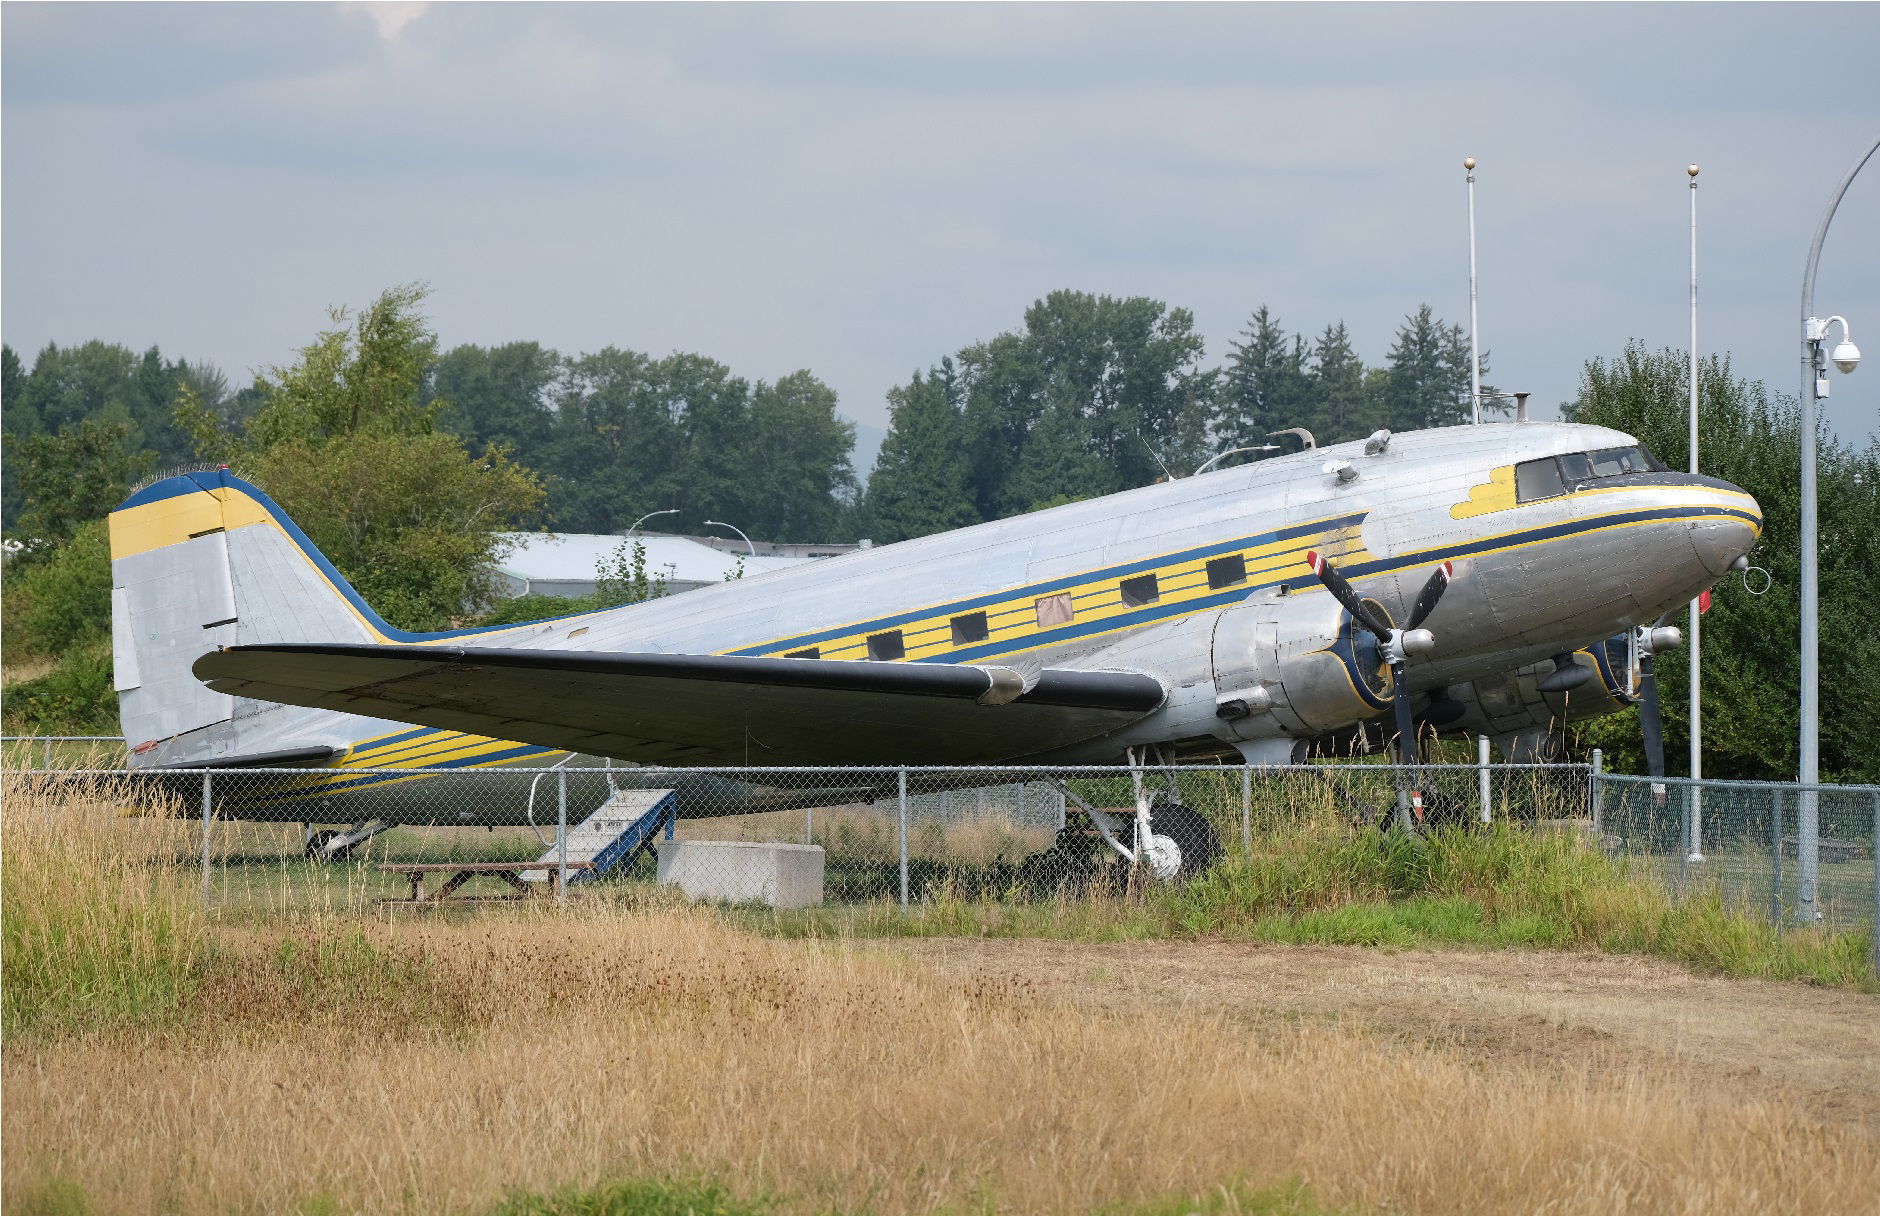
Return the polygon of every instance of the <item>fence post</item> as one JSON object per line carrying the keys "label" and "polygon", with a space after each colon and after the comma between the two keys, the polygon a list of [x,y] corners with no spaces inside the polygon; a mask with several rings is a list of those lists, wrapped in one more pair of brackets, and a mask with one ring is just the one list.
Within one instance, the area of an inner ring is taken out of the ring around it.
{"label": "fence post", "polygon": [[1589,797],[1594,834],[1597,839],[1603,842],[1603,751],[1595,747],[1591,754],[1590,784]]}
{"label": "fence post", "polygon": [[899,892],[901,909],[906,912],[909,907],[908,815],[908,784],[907,769],[901,768],[898,775],[899,833]]}
{"label": "fence post", "polygon": [[565,902],[568,876],[567,863],[567,778],[565,768],[557,772],[557,832],[558,872],[556,886],[558,899]]}
{"label": "fence post", "polygon": [[1781,911],[1783,876],[1782,847],[1782,823],[1783,817],[1781,791],[1779,786],[1771,789],[1772,807],[1772,819],[1771,840],[1772,854],[1771,919],[1779,934],[1782,922]]}
{"label": "fence post", "polygon": [[1874,864],[1874,892],[1873,961],[1876,974],[1880,976],[1880,792],[1873,795],[1873,830],[1871,854]]}
{"label": "fence post", "polygon": [[53,741],[51,737],[46,737],[44,744],[45,759],[44,764],[45,769],[50,770],[53,766]]}
{"label": "fence post", "polygon": [[202,775],[201,813],[202,827],[202,896],[205,906],[210,902],[211,876],[211,832],[212,810],[212,773],[206,770]]}
{"label": "fence post", "polygon": [[1250,862],[1252,855],[1251,813],[1251,762],[1246,762],[1243,767],[1241,786],[1241,801],[1243,840],[1246,856]]}
{"label": "fence post", "polygon": [[1798,882],[1796,920],[1805,924],[1816,924],[1820,918],[1818,895],[1819,883],[1819,790],[1812,786],[1800,786],[1798,802]]}
{"label": "fence post", "polygon": [[1490,744],[1487,735],[1478,735],[1477,740],[1478,791],[1480,815],[1480,822],[1486,825],[1492,822],[1491,804]]}
{"label": "fence post", "polygon": [[814,807],[805,807],[805,845],[813,844],[813,819]]}

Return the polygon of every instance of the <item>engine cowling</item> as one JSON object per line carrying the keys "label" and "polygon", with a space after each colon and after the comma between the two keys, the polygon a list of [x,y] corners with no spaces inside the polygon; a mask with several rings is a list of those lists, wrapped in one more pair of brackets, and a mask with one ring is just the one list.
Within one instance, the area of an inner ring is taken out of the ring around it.
{"label": "engine cowling", "polygon": [[[1393,690],[1392,675],[1371,632],[1357,625],[1331,595],[1310,593],[1254,599],[1217,615],[1210,652],[1221,736],[1233,740],[1253,740],[1279,735],[1308,736],[1336,730],[1389,709]],[[1384,619],[1391,619],[1381,604],[1370,601]]]}

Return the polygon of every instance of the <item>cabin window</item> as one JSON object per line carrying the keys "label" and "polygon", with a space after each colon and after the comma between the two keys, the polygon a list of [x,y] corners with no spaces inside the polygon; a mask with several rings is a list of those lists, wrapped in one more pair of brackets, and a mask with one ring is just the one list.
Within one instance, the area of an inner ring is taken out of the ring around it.
{"label": "cabin window", "polygon": [[874,660],[889,661],[902,659],[905,655],[905,646],[901,630],[894,630],[867,636],[867,649],[869,658]]}
{"label": "cabin window", "polygon": [[1122,603],[1128,607],[1137,607],[1156,603],[1160,597],[1157,576],[1153,573],[1123,579],[1119,585]]}
{"label": "cabin window", "polygon": [[1219,589],[1243,583],[1247,578],[1245,556],[1240,554],[1234,554],[1207,561],[1206,568],[1208,584],[1211,589]]}
{"label": "cabin window", "polygon": [[787,653],[785,657],[795,659],[820,659],[819,649],[815,647],[810,647]]}
{"label": "cabin window", "polygon": [[962,645],[986,641],[989,635],[987,614],[982,611],[951,617],[951,640],[954,645]]}
{"label": "cabin window", "polygon": [[1042,628],[1060,626],[1071,622],[1074,615],[1071,593],[1064,592],[1039,598],[1035,605],[1037,625]]}
{"label": "cabin window", "polygon": [[1525,462],[1516,466],[1516,501],[1522,503],[1559,496],[1565,492],[1560,466],[1552,457],[1544,459]]}

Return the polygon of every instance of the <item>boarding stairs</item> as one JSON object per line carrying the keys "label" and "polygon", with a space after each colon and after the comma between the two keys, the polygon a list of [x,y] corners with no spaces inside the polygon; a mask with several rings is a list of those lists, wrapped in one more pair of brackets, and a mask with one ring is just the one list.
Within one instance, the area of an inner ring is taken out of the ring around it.
{"label": "boarding stairs", "polygon": [[[569,884],[588,883],[614,870],[627,868],[643,852],[651,851],[662,827],[670,840],[676,821],[676,795],[672,789],[620,789],[583,821],[567,828],[566,859],[569,863],[592,862],[592,868],[569,873]],[[552,870],[562,861],[563,851],[552,842],[539,861]],[[525,870],[521,876],[525,882],[547,882],[549,875],[545,871]]]}

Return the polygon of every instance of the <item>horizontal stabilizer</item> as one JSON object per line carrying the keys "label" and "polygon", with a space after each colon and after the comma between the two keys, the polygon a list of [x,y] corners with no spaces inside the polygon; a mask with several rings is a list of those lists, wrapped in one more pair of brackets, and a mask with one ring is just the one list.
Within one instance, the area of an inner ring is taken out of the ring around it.
{"label": "horizontal stabilizer", "polygon": [[199,657],[192,670],[212,689],[233,695],[414,723],[643,763],[701,765],[866,765],[986,763],[1038,755],[1119,729],[1159,707],[1167,694],[1159,679],[1132,672],[1047,670],[1029,687],[1010,669],[967,665],[402,645],[284,643],[233,647]]}

